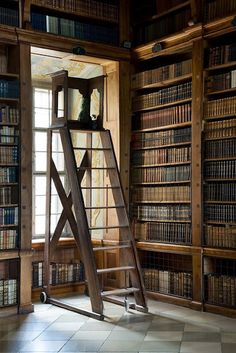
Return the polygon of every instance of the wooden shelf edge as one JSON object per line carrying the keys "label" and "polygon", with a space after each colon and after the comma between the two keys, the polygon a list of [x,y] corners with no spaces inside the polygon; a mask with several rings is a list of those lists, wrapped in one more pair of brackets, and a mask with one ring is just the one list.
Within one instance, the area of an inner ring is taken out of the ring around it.
{"label": "wooden shelf edge", "polygon": [[186,81],[192,79],[192,74],[187,74],[179,76],[166,80],[160,81],[146,85],[140,86],[136,88],[132,88],[132,91],[137,91],[145,89],[159,88],[166,87]]}
{"label": "wooden shelf edge", "polygon": [[163,243],[143,242],[137,241],[139,242],[136,242],[137,249],[144,250],[153,251],[168,252],[182,254],[197,254],[201,255],[202,249],[201,251],[201,247],[198,247],[189,245],[167,244]]}
{"label": "wooden shelf edge", "polygon": [[0,253],[0,261],[4,260],[15,259],[19,259],[19,251],[17,250],[1,250]]}
{"label": "wooden shelf edge", "polygon": [[171,295],[152,292],[149,292],[148,290],[147,294],[148,298],[171,304],[182,306],[195,310],[200,311],[202,311],[202,304],[201,302],[197,302],[192,300],[178,297],[171,296]]}
{"label": "wooden shelf edge", "polygon": [[[182,52],[191,50],[193,40],[201,37],[203,32],[202,24],[196,24],[196,25],[183,29],[183,31],[159,39],[137,47],[133,49],[133,55],[134,59],[139,60],[145,60],[157,57],[157,56],[161,56],[175,54],[179,52]],[[164,49],[158,52],[153,53],[152,48],[157,42],[162,44]]]}
{"label": "wooden shelf edge", "polygon": [[231,259],[236,259],[236,252],[235,250],[215,248],[204,247],[202,251],[203,256],[216,257]]}
{"label": "wooden shelf edge", "polygon": [[203,32],[204,38],[209,39],[217,37],[224,34],[230,33],[236,31],[236,27],[232,25],[232,21],[235,17],[235,15],[232,15],[212,21],[203,25]]}
{"label": "wooden shelf edge", "polygon": [[131,56],[130,54],[130,50],[123,48],[100,43],[90,42],[81,40],[77,38],[72,38],[59,36],[48,33],[42,32],[33,31],[24,29],[17,28],[16,31],[20,42],[23,42],[43,48],[47,48],[53,50],[55,50],[72,53],[73,48],[80,46],[84,48],[87,56],[92,56],[105,59],[119,61],[117,60],[122,60],[129,61]]}
{"label": "wooden shelf edge", "polygon": [[215,305],[206,303],[202,305],[204,306],[203,307],[204,311],[212,313],[221,315],[226,316],[233,318],[236,318],[236,309],[220,306]]}
{"label": "wooden shelf edge", "polygon": [[[85,288],[85,283],[83,282],[79,283],[69,283],[58,285],[52,286],[50,287],[50,291],[51,295],[56,295],[73,294],[77,293],[78,294],[84,294]],[[32,288],[32,300],[34,300],[39,299],[40,295],[41,291],[42,293],[42,288]]]}

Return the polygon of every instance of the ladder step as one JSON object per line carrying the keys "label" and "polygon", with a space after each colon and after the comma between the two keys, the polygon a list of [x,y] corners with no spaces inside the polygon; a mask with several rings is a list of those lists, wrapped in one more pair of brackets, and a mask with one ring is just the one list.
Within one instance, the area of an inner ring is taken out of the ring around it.
{"label": "ladder step", "polygon": [[116,229],[125,228],[129,227],[128,223],[127,225],[121,225],[111,226],[107,226],[101,227],[103,226],[99,227],[89,227],[89,230],[95,230],[110,229]]}
{"label": "ladder step", "polygon": [[85,147],[73,147],[74,150],[80,150],[85,151],[83,150],[96,151],[109,151],[112,149],[110,148],[101,148]]}
{"label": "ladder step", "polygon": [[130,244],[127,244],[123,245],[114,245],[108,246],[96,247],[92,249],[95,251],[100,251],[115,250],[127,248],[131,248],[131,245]]}
{"label": "ladder step", "polygon": [[123,205],[117,205],[115,206],[97,206],[85,207],[85,209],[106,209],[121,208],[125,208],[125,206]]}
{"label": "ladder step", "polygon": [[133,270],[136,268],[133,266],[123,266],[119,267],[106,268],[102,269],[97,269],[97,273],[100,274],[113,272],[124,271],[128,271]]}
{"label": "ladder step", "polygon": [[105,291],[101,292],[101,296],[104,297],[112,295],[125,295],[136,292],[140,291],[140,289],[133,287],[129,287],[131,288],[123,288],[107,291]]}

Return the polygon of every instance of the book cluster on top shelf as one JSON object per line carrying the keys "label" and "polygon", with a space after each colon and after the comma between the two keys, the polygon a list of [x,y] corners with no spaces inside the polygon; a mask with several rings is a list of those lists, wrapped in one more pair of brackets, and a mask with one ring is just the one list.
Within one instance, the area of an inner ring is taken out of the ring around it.
{"label": "book cluster on top shelf", "polygon": [[18,27],[19,25],[19,1],[18,1],[8,0],[10,1],[5,1],[0,3],[0,24],[7,25],[15,27]]}
{"label": "book cluster on top shelf", "polygon": [[[204,212],[204,244],[207,246],[221,248],[236,248],[236,189],[235,185],[236,175],[236,123],[235,119],[236,109],[236,91],[232,89],[236,86],[236,78],[235,73],[236,63],[236,45],[234,42],[229,44],[213,46],[209,49],[207,58],[208,64],[206,82],[207,91],[206,95],[208,99],[205,104],[204,115],[205,122],[204,125]],[[221,76],[222,80],[218,80]],[[211,94],[207,94],[210,90]]]}
{"label": "book cluster on top shelf", "polygon": [[[31,25],[33,29],[45,32],[68,37],[77,38],[82,40],[91,41],[113,45],[118,45],[119,39],[118,16],[119,9],[117,1],[113,0],[100,1],[80,1],[82,0],[73,2],[57,1],[58,2],[33,1],[31,11]],[[56,11],[55,14],[49,11]]]}
{"label": "book cluster on top shelf", "polygon": [[[191,174],[191,75],[192,61],[188,59],[135,74],[132,79],[132,85],[135,95],[133,99],[133,130],[131,140],[131,207],[132,223],[134,235],[137,240],[178,244],[191,244],[191,210],[190,206],[191,198],[190,188]],[[151,92],[144,95],[139,93],[150,88]]]}
{"label": "book cluster on top shelf", "polygon": [[206,0],[204,3],[204,21],[207,22],[215,19],[224,17],[229,15],[235,13],[236,9],[236,5],[235,0]]}

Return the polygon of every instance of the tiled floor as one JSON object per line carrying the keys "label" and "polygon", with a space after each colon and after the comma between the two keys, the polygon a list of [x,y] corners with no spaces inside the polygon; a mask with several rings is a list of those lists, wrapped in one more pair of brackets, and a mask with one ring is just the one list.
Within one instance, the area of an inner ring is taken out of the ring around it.
{"label": "tiled floor", "polygon": [[[34,313],[16,316],[0,317],[0,353],[11,352],[65,352],[69,353],[76,352],[120,352],[125,353],[129,352],[142,353],[152,352],[167,353],[173,352],[188,353],[236,353],[236,320],[213,314],[194,311],[173,305],[148,300],[149,312],[146,314],[132,310],[125,312],[124,308],[110,303],[105,303],[105,321],[100,321],[47,304],[36,303]],[[88,305],[88,297],[82,297],[79,301],[81,308],[86,309]],[[73,306],[78,303],[78,298],[70,298],[70,302]]]}

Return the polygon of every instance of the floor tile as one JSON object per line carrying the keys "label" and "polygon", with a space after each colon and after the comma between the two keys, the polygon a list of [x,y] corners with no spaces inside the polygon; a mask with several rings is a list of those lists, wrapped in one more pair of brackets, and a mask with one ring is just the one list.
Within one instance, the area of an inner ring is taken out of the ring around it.
{"label": "floor tile", "polygon": [[140,346],[140,351],[155,352],[179,352],[180,346],[180,342],[161,341],[144,341],[141,347]]}
{"label": "floor tile", "polygon": [[236,343],[222,343],[222,353],[235,353],[236,351]]}
{"label": "floor tile", "polygon": [[234,332],[222,332],[221,335],[221,342],[224,343],[236,343],[236,333]]}
{"label": "floor tile", "polygon": [[43,352],[51,352],[58,351],[65,345],[66,341],[59,341],[61,340],[55,341],[42,341],[36,340],[24,345],[21,349],[20,347],[20,352],[38,352],[36,351]]}
{"label": "floor tile", "polygon": [[106,340],[104,344],[101,346],[100,351],[101,352],[110,352],[108,353],[115,352],[139,352],[140,342],[135,341],[131,341],[111,340]]}
{"label": "floor tile", "polygon": [[200,353],[198,352],[205,353],[221,353],[221,345],[220,343],[204,342],[182,342],[181,345],[180,349],[180,353]]}
{"label": "floor tile", "polygon": [[221,337],[220,333],[210,332],[184,332],[183,336],[182,341],[187,342],[219,342],[221,341]]}
{"label": "floor tile", "polygon": [[70,339],[74,334],[77,331],[68,331],[70,330],[65,331],[59,330],[61,331],[55,330],[56,331],[50,330],[45,330],[47,331],[43,331],[37,338],[37,340],[42,341],[58,341],[58,340],[62,341],[66,341]]}
{"label": "floor tile", "polygon": [[221,329],[217,327],[213,327],[209,325],[204,325],[198,324],[198,325],[187,323],[186,325],[185,323],[184,330],[186,332],[219,332],[220,330]]}
{"label": "floor tile", "polygon": [[26,345],[29,341],[21,341],[13,340],[15,341],[10,340],[8,341],[1,341],[0,344],[0,352],[8,352],[10,353],[17,352]]}
{"label": "floor tile", "polygon": [[110,331],[90,331],[78,330],[71,338],[71,340],[106,340],[110,334],[112,332]]}
{"label": "floor tile", "polygon": [[139,331],[124,330],[126,331],[118,330],[117,330],[111,332],[107,339],[110,340],[114,340],[129,341],[129,340],[133,341],[142,342],[143,341],[146,334],[145,332]]}
{"label": "floor tile", "polygon": [[174,331],[170,333],[169,331],[159,331],[161,332],[155,331],[148,331],[144,339],[144,341],[181,341],[183,334],[183,332],[181,331]]}
{"label": "floor tile", "polygon": [[103,342],[102,340],[70,340],[64,345],[60,352],[77,352],[75,353],[82,352],[98,352]]}

